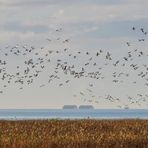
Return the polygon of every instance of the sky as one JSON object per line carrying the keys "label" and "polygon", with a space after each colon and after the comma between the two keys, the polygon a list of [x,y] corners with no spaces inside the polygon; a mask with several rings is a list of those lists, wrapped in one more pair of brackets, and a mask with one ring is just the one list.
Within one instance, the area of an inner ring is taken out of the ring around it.
{"label": "sky", "polygon": [[[137,29],[143,27],[148,31],[148,13],[147,8],[148,4],[148,0],[72,0],[0,0],[0,48],[2,49],[8,46],[12,47],[18,44],[21,45],[35,46],[37,48],[45,47],[54,50],[69,48],[74,52],[78,50],[83,51],[95,52],[99,49],[109,50],[114,55],[116,59],[120,58],[130,50],[130,48],[134,49],[139,48],[146,52],[148,42],[140,43],[136,42],[137,38],[142,35],[139,32],[135,33],[131,29],[134,25]],[[72,79],[71,85],[61,88],[60,88],[53,84],[42,88],[36,87],[40,84],[45,82],[47,71],[31,86],[27,86],[21,91],[12,86],[6,90],[4,94],[0,94],[0,108],[60,108],[66,104],[74,104],[78,105],[85,104],[91,104],[98,108],[117,108],[118,104],[98,99],[100,103],[96,104],[82,101],[80,95],[73,97],[74,94],[77,94],[85,89],[88,82],[86,79],[78,80]],[[131,96],[135,97],[135,94],[140,94],[138,93],[146,94],[147,89],[139,79],[139,84],[135,86],[131,86],[128,82],[121,86],[119,85],[112,85],[109,78],[104,81],[93,82],[95,85],[94,91],[97,96],[102,96],[108,94],[121,98],[125,106],[127,103],[126,97]],[[64,39],[69,38],[71,42],[65,45],[55,42],[50,43],[45,39],[49,38],[53,40],[59,36]],[[8,60],[15,65],[20,62],[20,60],[9,56]],[[147,108],[148,104],[144,104],[140,106],[133,104],[130,108]],[[126,42],[128,41],[132,42],[132,47],[127,47]],[[59,34],[54,31],[59,28],[63,29]],[[105,70],[105,74],[106,74],[113,69],[109,68]],[[137,81],[137,77],[132,72],[134,80],[134,77]],[[144,63],[146,64],[147,60],[145,58]],[[125,72],[130,70],[128,69],[124,69]],[[83,61],[83,57],[78,63]],[[4,58],[2,54],[0,58]],[[85,99],[89,99],[87,95]],[[13,69],[9,68],[13,71]]]}

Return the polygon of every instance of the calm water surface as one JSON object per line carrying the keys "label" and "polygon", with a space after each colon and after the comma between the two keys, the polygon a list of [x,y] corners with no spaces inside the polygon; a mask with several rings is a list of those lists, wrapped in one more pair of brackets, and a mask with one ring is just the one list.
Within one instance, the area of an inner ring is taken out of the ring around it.
{"label": "calm water surface", "polygon": [[89,117],[89,118],[96,119],[120,119],[131,118],[148,119],[148,109],[87,109],[89,110],[81,109],[64,109],[66,110],[60,109],[0,109],[0,119],[12,120],[23,119],[68,119],[85,119]]}

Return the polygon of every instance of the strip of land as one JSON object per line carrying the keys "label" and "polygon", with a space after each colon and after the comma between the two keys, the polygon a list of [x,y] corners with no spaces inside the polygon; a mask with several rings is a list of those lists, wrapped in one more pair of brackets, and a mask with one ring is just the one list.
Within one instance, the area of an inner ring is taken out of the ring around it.
{"label": "strip of land", "polygon": [[90,148],[95,148],[102,147],[100,148],[113,147],[119,148],[122,147],[132,148],[137,147],[148,147],[148,120],[109,120],[94,120],[89,119],[85,120],[34,120],[24,121],[26,120],[20,121],[0,121],[0,147],[5,147],[5,148],[9,147],[13,148],[20,147],[22,148],[27,147],[37,147],[44,148],[48,147],[55,148],[60,148],[65,147],[72,148],[76,147],[77,148]]}

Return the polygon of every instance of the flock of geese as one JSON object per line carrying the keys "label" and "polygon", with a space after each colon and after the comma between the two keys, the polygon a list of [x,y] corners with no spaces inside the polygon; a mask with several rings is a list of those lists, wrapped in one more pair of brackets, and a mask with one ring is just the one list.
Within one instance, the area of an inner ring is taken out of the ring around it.
{"label": "flock of geese", "polygon": [[[121,98],[107,94],[103,96],[98,96],[94,91],[97,83],[105,81],[107,79],[111,84],[115,85],[127,83],[131,83],[131,85],[138,85],[138,81],[142,82],[145,87],[148,87],[148,65],[141,62],[143,58],[148,58],[148,54],[142,50],[136,49],[132,49],[132,43],[128,41],[124,43],[129,49],[124,57],[119,58],[113,55],[109,49],[109,51],[101,49],[97,50],[90,51],[80,50],[72,50],[68,48],[65,48],[57,50],[51,50],[47,47],[43,47],[37,48],[33,46],[23,45],[16,44],[15,46],[7,46],[0,50],[1,54],[0,59],[0,95],[4,94],[7,90],[8,87],[12,87],[17,86],[18,90],[23,90],[27,86],[32,84],[39,79],[43,77],[42,73],[48,74],[47,79],[45,83],[38,84],[40,88],[45,87],[51,84],[55,84],[56,86],[61,88],[66,86],[70,87],[72,84],[70,86],[71,81],[73,80],[77,81],[79,86],[80,79],[86,80],[87,78],[88,84],[85,90],[78,90],[80,91],[72,96],[77,97],[81,99],[85,102],[100,104],[100,98],[111,103],[117,103],[118,108],[128,108],[132,104],[136,104],[140,106],[147,102],[148,95],[142,94],[137,93],[134,97],[127,95],[127,103],[123,104]],[[147,33],[144,28],[140,28],[132,27],[130,31],[136,32],[136,31],[140,32],[143,36],[143,38],[139,38],[136,42],[145,42]],[[58,36],[55,40],[63,44],[70,44],[71,39],[67,38],[64,39]],[[53,42],[53,39],[47,38],[46,40],[49,44]],[[55,30],[55,32],[60,33],[64,30],[61,28]],[[132,81],[133,75],[136,79]]]}

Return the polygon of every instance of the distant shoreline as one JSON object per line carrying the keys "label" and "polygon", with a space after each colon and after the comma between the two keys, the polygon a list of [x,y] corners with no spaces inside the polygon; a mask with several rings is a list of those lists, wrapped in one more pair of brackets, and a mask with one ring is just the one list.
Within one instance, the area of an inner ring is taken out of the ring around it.
{"label": "distant shoreline", "polygon": [[96,119],[88,117],[89,118],[82,118],[84,119],[79,118],[81,119],[75,118],[76,119],[72,118],[68,118],[64,119],[60,118],[51,118],[53,119],[48,118],[44,119],[42,118],[38,119],[40,118],[34,119],[16,119],[18,118],[14,119],[13,118],[11,119],[0,119],[0,122],[6,121],[7,123],[7,121],[10,122],[8,121],[12,122],[10,121],[14,122],[12,121],[16,122],[21,121],[19,122],[23,121],[21,122],[26,121],[81,121],[81,120],[85,121],[89,120],[98,121],[116,121],[131,120],[135,120],[148,121],[148,119],[140,118],[119,118],[121,119],[117,118],[99,118],[101,119],[98,118]]}

